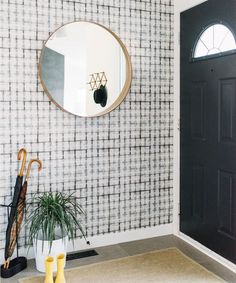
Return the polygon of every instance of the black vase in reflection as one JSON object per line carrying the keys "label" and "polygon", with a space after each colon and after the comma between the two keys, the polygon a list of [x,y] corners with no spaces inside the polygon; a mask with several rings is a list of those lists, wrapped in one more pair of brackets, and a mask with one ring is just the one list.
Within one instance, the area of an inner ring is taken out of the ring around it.
{"label": "black vase in reflection", "polygon": [[105,107],[107,103],[107,101],[108,95],[106,86],[102,85],[97,89],[95,90],[93,95],[95,103],[99,104],[103,107]]}

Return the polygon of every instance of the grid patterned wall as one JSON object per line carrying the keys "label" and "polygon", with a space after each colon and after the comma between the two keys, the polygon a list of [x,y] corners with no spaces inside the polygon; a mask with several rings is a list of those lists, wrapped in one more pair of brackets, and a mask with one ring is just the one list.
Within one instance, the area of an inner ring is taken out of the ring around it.
{"label": "grid patterned wall", "polygon": [[[36,193],[47,191],[62,191],[68,193],[75,192],[87,212],[86,220],[88,236],[153,226],[172,222],[172,208],[173,117],[173,0],[28,0],[0,0],[0,151],[1,157],[0,180],[0,203],[10,203],[12,194],[12,190],[19,165],[16,157],[19,149],[24,146],[29,152],[29,158],[38,157],[43,161],[43,170],[39,175],[34,167],[28,188],[28,199]],[[43,43],[55,29],[68,22],[81,19],[94,21],[103,24],[119,35],[129,51],[133,68],[133,78],[131,90],[124,102],[115,110],[109,114],[96,118],[81,118],[62,112],[51,102],[43,91],[38,78],[37,64]],[[5,230],[7,220],[6,211],[0,208],[0,250],[4,247]],[[21,235],[21,245],[25,244],[26,232],[23,228]]]}

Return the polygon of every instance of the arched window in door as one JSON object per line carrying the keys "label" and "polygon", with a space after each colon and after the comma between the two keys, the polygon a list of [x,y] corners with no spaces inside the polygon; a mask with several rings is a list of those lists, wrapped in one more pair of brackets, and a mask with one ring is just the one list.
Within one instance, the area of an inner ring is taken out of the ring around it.
{"label": "arched window in door", "polygon": [[193,58],[198,58],[222,53],[233,50],[236,50],[236,44],[235,37],[231,30],[226,26],[222,24],[214,24],[204,30],[199,37],[195,46],[195,48],[193,54]]}

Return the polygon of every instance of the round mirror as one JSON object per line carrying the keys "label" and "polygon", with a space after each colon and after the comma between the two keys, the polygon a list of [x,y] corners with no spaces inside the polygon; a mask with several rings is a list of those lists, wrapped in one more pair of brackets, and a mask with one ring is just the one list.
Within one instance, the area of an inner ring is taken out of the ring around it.
{"label": "round mirror", "polygon": [[98,24],[82,21],[67,24],[56,30],[48,39],[45,44],[41,53],[39,65],[39,74],[41,82],[45,91],[49,97],[57,106],[65,111],[79,116],[86,117],[100,116],[109,112],[118,106],[126,96],[129,90],[131,82],[131,63],[129,55],[126,48],[119,38],[112,32],[108,29]]}

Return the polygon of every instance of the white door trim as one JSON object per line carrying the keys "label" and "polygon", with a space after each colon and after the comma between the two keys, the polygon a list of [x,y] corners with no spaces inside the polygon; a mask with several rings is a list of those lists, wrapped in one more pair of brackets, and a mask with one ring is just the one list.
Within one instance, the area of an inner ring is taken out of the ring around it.
{"label": "white door trim", "polygon": [[176,236],[178,237],[192,246],[203,253],[210,257],[214,260],[218,262],[224,266],[228,269],[229,269],[233,272],[236,273],[236,265],[231,262],[218,254],[214,252],[198,242],[194,240],[188,236],[181,232],[178,232],[180,233]]}

